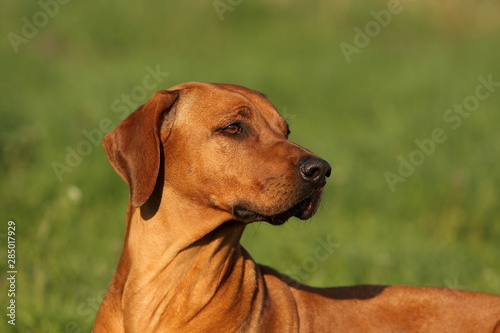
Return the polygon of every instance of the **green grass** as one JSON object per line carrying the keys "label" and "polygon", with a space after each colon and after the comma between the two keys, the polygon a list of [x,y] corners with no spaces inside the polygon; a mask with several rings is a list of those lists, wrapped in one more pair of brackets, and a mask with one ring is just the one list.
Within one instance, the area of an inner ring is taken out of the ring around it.
{"label": "green grass", "polygon": [[[58,14],[15,54],[6,37],[1,49],[0,150],[1,190],[0,194],[1,232],[5,235],[9,218],[17,224],[17,326],[8,325],[3,314],[0,331],[37,332],[88,332],[118,259],[124,234],[127,188],[111,168],[100,145],[92,146],[89,154],[59,182],[51,166],[54,161],[65,163],[67,145],[74,149],[86,138],[81,131],[98,129],[102,119],[107,118],[116,125],[121,117],[111,109],[112,102],[141,85],[148,66],[170,73],[157,86],[160,90],[185,81],[233,82],[263,91],[287,117],[292,127],[291,139],[320,154],[332,164],[333,172],[318,214],[307,222],[293,220],[280,228],[257,223],[248,227],[242,241],[256,260],[286,272],[302,272],[297,277],[307,284],[323,286],[365,283],[445,286],[500,293],[500,269],[498,259],[500,232],[500,131],[500,89],[491,94],[455,131],[442,119],[445,111],[474,93],[480,75],[500,81],[500,33],[494,1],[466,2],[451,9],[428,2],[404,2],[405,8],[348,64],[338,46],[342,42],[353,43],[355,25],[362,28],[371,20],[370,11],[386,9],[387,1],[338,5],[280,1],[243,2],[220,20],[211,2],[109,2],[90,1],[61,4]],[[385,171],[397,172],[399,155],[406,157],[417,148],[414,141],[429,138],[434,128],[443,128],[448,138],[392,192],[384,177]],[[20,34],[23,16],[30,18],[41,9],[37,3],[16,3],[0,4],[2,31]],[[337,245],[327,258],[314,258],[315,248],[326,238]],[[0,303],[5,307],[8,302],[4,274],[8,270],[2,258]],[[5,236],[0,241],[2,252],[7,248]]]}

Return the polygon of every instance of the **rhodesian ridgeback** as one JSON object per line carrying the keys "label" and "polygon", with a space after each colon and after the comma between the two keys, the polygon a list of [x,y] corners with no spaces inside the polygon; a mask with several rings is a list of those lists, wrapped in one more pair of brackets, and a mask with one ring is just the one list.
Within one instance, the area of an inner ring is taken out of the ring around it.
{"label": "rhodesian ridgeback", "polygon": [[313,288],[302,285],[269,268],[256,264],[239,243],[244,227],[251,222],[265,221],[278,226],[293,216],[308,220],[315,212],[331,169],[328,163],[308,150],[288,140],[289,127],[270,102],[259,92],[235,85],[191,82],[158,92],[145,104],[130,115],[104,138],[103,145],[114,168],[130,187],[125,241],[117,269],[97,315],[93,332],[408,332],[500,332],[500,296],[441,288],[396,286],[364,286],[329,288]]}

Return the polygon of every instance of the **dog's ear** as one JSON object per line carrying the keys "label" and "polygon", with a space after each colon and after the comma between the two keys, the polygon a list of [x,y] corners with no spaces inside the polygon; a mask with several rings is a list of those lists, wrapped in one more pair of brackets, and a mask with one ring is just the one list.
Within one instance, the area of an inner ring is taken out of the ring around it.
{"label": "dog's ear", "polygon": [[140,207],[146,202],[154,190],[160,168],[160,130],[164,116],[172,107],[178,98],[178,91],[163,90],[155,93],[151,99],[130,115],[104,137],[103,144],[107,155],[116,172],[126,181],[130,189],[130,199],[133,207]]}

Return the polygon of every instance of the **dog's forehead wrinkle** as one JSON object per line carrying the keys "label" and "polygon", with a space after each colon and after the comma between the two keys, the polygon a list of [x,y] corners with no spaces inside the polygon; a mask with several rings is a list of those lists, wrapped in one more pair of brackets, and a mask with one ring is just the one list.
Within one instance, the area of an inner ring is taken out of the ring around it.
{"label": "dog's forehead wrinkle", "polygon": [[246,108],[247,107],[242,107],[241,109],[240,107],[237,113],[239,113],[237,114],[243,117],[248,118],[251,116],[251,112],[250,109]]}
{"label": "dog's forehead wrinkle", "polygon": [[220,88],[225,90],[226,92],[229,91],[243,97],[246,101],[252,105],[252,107],[258,109],[257,105],[263,103],[267,109],[269,107],[274,110],[279,114],[272,103],[268,99],[266,95],[258,91],[254,90],[244,87],[236,85],[224,84],[215,84]]}
{"label": "dog's forehead wrinkle", "polygon": [[263,116],[265,122],[268,128],[272,129],[272,133],[277,131],[281,135],[285,134],[286,137],[290,129],[289,128],[287,122],[281,116],[277,110],[273,108],[272,112]]}
{"label": "dog's forehead wrinkle", "polygon": [[252,100],[243,94],[230,90],[214,90],[207,92],[202,89],[191,88],[189,92],[186,92],[181,100],[180,106],[184,115],[189,117],[187,114],[190,114],[190,117],[202,118],[209,117],[209,119],[215,119],[219,117],[223,118],[240,117],[250,118],[253,114],[253,110],[257,109],[257,107]]}
{"label": "dog's forehead wrinkle", "polygon": [[254,114],[253,110],[248,105],[244,104],[235,104],[237,105],[233,108],[228,110],[224,109],[220,111],[222,111],[221,118],[224,120],[232,120],[232,119],[236,120],[240,118],[248,119],[252,119]]}
{"label": "dog's forehead wrinkle", "polygon": [[[212,84],[192,82],[179,87],[181,96],[179,106],[183,114],[190,110],[194,111],[192,116],[198,118],[204,118],[210,114],[210,120],[218,117],[214,115],[214,111],[218,111],[221,121],[228,121],[232,118],[242,117],[263,120],[267,127],[282,135],[288,136],[289,132],[289,126],[287,122],[271,102],[267,98],[263,93],[240,86],[227,84]],[[211,89],[205,89],[208,85]]]}

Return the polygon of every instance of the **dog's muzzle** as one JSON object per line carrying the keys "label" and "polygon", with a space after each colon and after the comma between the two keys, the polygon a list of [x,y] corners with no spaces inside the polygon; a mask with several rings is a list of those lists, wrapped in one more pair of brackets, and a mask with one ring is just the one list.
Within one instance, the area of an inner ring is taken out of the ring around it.
{"label": "dog's muzzle", "polygon": [[302,181],[300,185],[302,194],[296,202],[291,204],[290,208],[286,208],[281,212],[271,215],[259,213],[258,209],[252,208],[250,204],[238,204],[233,207],[232,214],[237,221],[246,222],[265,221],[275,225],[279,225],[285,223],[290,217],[296,217],[302,220],[306,220],[312,217],[316,212],[320,203],[323,187],[325,186],[327,177],[331,175],[331,167],[328,162],[319,158],[312,156],[306,156],[299,161],[298,166],[299,173]]}

